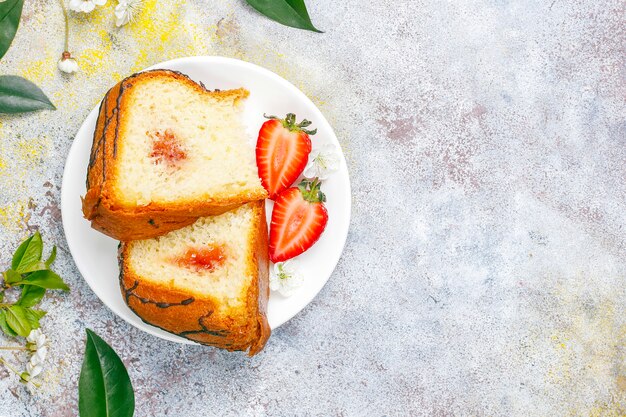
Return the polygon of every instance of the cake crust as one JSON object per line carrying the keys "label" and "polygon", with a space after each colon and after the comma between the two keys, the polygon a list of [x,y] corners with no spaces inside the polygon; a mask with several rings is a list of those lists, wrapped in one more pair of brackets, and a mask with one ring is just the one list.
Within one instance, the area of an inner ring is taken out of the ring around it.
{"label": "cake crust", "polygon": [[196,294],[169,286],[147,281],[131,267],[128,261],[131,242],[119,244],[120,285],[123,297],[129,308],[145,322],[149,324],[199,343],[229,350],[247,351],[251,357],[262,350],[271,333],[267,318],[267,304],[269,296],[269,267],[265,205],[264,201],[252,202],[254,213],[254,225],[250,229],[249,241],[253,242],[251,246],[253,253],[247,259],[245,267],[246,274],[256,277],[247,289],[245,306],[234,313],[243,319],[235,323],[229,317],[220,317],[220,314],[213,314],[218,308],[219,301],[209,296]]}
{"label": "cake crust", "polygon": [[129,107],[127,91],[140,83],[157,80],[161,77],[173,77],[186,84],[199,94],[210,94],[219,100],[229,101],[245,99],[249,94],[248,90],[242,89],[222,91],[210,91],[181,73],[169,70],[152,70],[132,75],[123,80],[108,91],[100,106],[89,162],[87,177],[87,192],[82,201],[82,209],[85,219],[90,220],[93,228],[118,240],[126,241],[156,237],[191,224],[199,217],[221,214],[247,202],[263,199],[267,197],[266,191],[260,186],[247,192],[242,192],[237,195],[215,193],[208,198],[195,198],[167,203],[151,202],[147,205],[127,207],[116,199],[117,168],[116,163],[120,126],[124,119],[120,119],[120,114],[127,111]]}

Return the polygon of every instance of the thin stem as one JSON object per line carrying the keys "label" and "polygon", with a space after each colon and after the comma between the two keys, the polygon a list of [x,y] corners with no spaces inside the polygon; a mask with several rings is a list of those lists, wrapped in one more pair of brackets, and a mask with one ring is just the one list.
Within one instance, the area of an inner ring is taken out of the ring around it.
{"label": "thin stem", "polygon": [[2,363],[3,364],[21,378],[21,374],[14,368],[3,358],[0,357],[0,363]]}
{"label": "thin stem", "polygon": [[61,6],[63,12],[65,24],[65,37],[64,48],[64,52],[69,52],[69,20],[67,10],[65,5],[64,0],[59,0],[59,2]]}
{"label": "thin stem", "polygon": [[[0,363],[4,364],[4,365],[17,375],[23,382],[22,374],[21,374],[14,368],[3,358],[0,357]],[[31,380],[27,381],[24,381],[33,384],[36,388],[40,388],[41,384]]]}
{"label": "thin stem", "polygon": [[0,346],[0,350],[12,350],[25,351],[30,350],[29,348],[16,346],[15,347],[7,346]]}

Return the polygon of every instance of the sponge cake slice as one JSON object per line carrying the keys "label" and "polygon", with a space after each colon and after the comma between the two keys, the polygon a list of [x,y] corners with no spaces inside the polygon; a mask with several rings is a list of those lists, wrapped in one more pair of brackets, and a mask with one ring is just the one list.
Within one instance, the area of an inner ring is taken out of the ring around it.
{"label": "sponge cake slice", "polygon": [[123,241],[156,237],[192,223],[199,217],[223,213],[244,203],[266,198],[267,194],[259,180],[254,158],[254,147],[247,141],[241,119],[241,106],[248,94],[248,90],[209,91],[183,74],[167,70],[154,70],[136,74],[125,79],[109,91],[101,104],[90,157],[87,180],[87,193],[83,200],[83,212],[94,228],[112,237]]}

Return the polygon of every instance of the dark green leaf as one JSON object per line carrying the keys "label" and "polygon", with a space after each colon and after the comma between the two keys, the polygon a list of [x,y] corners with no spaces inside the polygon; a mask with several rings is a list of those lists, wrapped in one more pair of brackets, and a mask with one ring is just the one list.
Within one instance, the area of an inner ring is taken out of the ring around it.
{"label": "dark green leaf", "polygon": [[6,54],[17,31],[22,11],[24,0],[6,0],[0,4],[0,59]]}
{"label": "dark green leaf", "polygon": [[28,308],[23,308],[25,317],[33,330],[39,328],[39,319],[43,317],[46,313],[47,312],[39,310],[35,310]]}
{"label": "dark green leaf", "polygon": [[26,272],[30,268],[36,265],[41,259],[43,247],[41,236],[38,231],[26,240],[19,246],[14,255],[12,261],[12,269],[20,273]]}
{"label": "dark green leaf", "polygon": [[60,289],[65,291],[69,291],[69,288],[57,274],[52,271],[48,270],[41,270],[32,273],[27,276],[24,280],[18,282],[18,284],[34,285],[42,288],[51,289]]}
{"label": "dark green leaf", "polygon": [[322,33],[312,23],[308,14],[304,0],[246,0],[248,4],[267,17],[280,23],[287,26],[313,31]]}
{"label": "dark green leaf", "polygon": [[19,76],[3,75],[0,78],[0,113],[21,113],[44,109],[55,109],[54,106],[46,96],[41,89],[31,82]]}
{"label": "dark green leaf", "polygon": [[112,348],[91,330],[87,329],[87,337],[85,354],[79,379],[79,411],[80,417],[131,417],[134,412],[135,401],[132,385],[124,364]]}
{"label": "dark green leaf", "polygon": [[31,330],[31,326],[26,316],[24,308],[18,305],[13,305],[6,310],[6,322],[11,329],[20,336],[27,337]]}
{"label": "dark green leaf", "polygon": [[8,325],[6,319],[6,311],[7,310],[4,309],[0,310],[0,328],[6,335],[11,336],[17,336],[17,332],[16,334]]}
{"label": "dark green leaf", "polygon": [[55,261],[57,252],[57,248],[55,244],[48,259],[45,262],[46,269],[47,268],[49,268],[51,264]]}
{"label": "dark green leaf", "polygon": [[47,289],[36,286],[30,285],[24,285],[22,291],[21,295],[16,304],[26,307],[31,307],[39,303],[45,294],[46,290]]}
{"label": "dark green leaf", "polygon": [[6,283],[12,285],[17,282],[18,282],[22,279],[21,274],[11,269],[9,269],[3,273],[3,276]]}
{"label": "dark green leaf", "polygon": [[6,291],[2,290],[0,292],[0,302],[2,302],[4,300],[5,292]]}

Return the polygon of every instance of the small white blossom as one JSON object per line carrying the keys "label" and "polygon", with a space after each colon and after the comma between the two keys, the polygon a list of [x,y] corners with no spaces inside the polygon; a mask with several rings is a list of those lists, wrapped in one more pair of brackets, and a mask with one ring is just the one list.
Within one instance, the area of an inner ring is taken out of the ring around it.
{"label": "small white blossom", "polygon": [[43,370],[43,369],[42,365],[36,364],[38,365],[33,365],[30,361],[26,366],[26,372],[27,372],[29,376],[28,380],[29,380],[39,375]]}
{"label": "small white blossom", "polygon": [[137,14],[141,11],[142,7],[143,0],[118,0],[118,4],[115,8],[114,13],[116,17],[116,26],[119,27],[133,21]]}
{"label": "small white blossom", "polygon": [[283,296],[287,297],[293,294],[297,288],[303,284],[304,280],[301,274],[297,270],[297,266],[296,262],[292,260],[289,260],[285,262],[274,264],[274,270],[270,277],[270,289],[273,291],[277,291]]}
{"label": "small white blossom", "polygon": [[31,343],[36,343],[36,340],[43,334],[41,331],[41,329],[33,329],[35,330],[31,330],[31,331],[27,337],[26,340]]}
{"label": "small white blossom", "polygon": [[72,58],[70,52],[64,52],[61,58],[58,62],[58,68],[63,72],[68,73],[72,73],[77,72],[79,68],[76,59]]}
{"label": "small white blossom", "polygon": [[33,329],[29,334],[26,339],[28,343],[35,345],[37,349],[44,347],[45,347],[47,341],[47,337],[46,336],[41,330],[42,329]]}
{"label": "small white blossom", "polygon": [[26,380],[30,381],[33,378],[40,374],[43,370],[43,365],[48,353],[47,338],[40,329],[33,329],[26,338],[27,344],[27,348],[33,352],[31,357],[26,366]]}
{"label": "small white blossom", "polygon": [[42,346],[42,347],[37,349],[37,350],[31,359],[35,359],[36,364],[42,364],[44,361],[47,355],[48,349],[46,346]]}
{"label": "small white blossom", "polygon": [[69,6],[70,10],[77,12],[88,13],[94,10],[96,6],[102,6],[106,4],[107,0],[70,0]]}
{"label": "small white blossom", "polygon": [[303,173],[306,178],[313,178],[317,177],[322,180],[326,179],[332,173],[337,171],[340,167],[341,159],[339,154],[335,146],[331,144],[327,144],[313,150],[309,155],[308,163]]}

